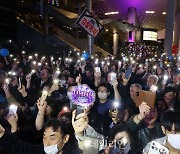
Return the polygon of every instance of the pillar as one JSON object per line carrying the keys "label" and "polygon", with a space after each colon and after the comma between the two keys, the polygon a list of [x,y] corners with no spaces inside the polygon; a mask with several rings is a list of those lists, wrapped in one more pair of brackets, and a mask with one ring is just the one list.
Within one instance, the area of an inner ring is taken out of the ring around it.
{"label": "pillar", "polygon": [[40,0],[40,12],[41,18],[42,20],[44,16],[43,11],[43,1],[45,0]]}
{"label": "pillar", "polygon": [[179,42],[180,28],[180,13],[178,13],[175,17],[174,32],[173,47],[175,50],[177,54],[178,51]]}
{"label": "pillar", "polygon": [[167,3],[167,9],[166,20],[166,24],[165,39],[164,48],[164,52],[167,53],[168,56],[171,56],[172,54],[172,48],[173,36],[174,20],[175,16],[176,0],[168,0]]}
{"label": "pillar", "polygon": [[113,34],[113,52],[114,58],[117,54],[118,48],[118,35],[115,31]]}
{"label": "pillar", "polygon": [[[93,48],[94,40],[93,35],[92,37],[89,33],[87,37],[88,37],[88,50],[90,55],[94,54],[93,53]],[[88,10],[88,11],[92,12],[92,0],[86,0],[86,7]]]}
{"label": "pillar", "polygon": [[45,24],[45,34],[48,35],[49,31],[49,16],[46,12],[45,15],[45,20],[44,18]]}
{"label": "pillar", "polygon": [[180,55],[180,32],[179,34],[179,40],[178,51],[178,55]]}
{"label": "pillar", "polygon": [[[131,24],[136,25],[136,8],[132,7],[131,6],[128,10],[128,23]],[[135,42],[135,31],[130,31],[128,35],[128,42]]]}

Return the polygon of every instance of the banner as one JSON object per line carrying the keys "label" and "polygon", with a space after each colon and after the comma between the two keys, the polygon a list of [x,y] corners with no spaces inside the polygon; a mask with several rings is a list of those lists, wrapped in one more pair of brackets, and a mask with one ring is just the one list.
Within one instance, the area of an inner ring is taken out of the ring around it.
{"label": "banner", "polygon": [[72,91],[72,102],[77,105],[84,106],[88,106],[93,104],[95,100],[96,95],[94,91],[88,86],[86,84],[82,84],[84,85],[76,86],[74,87]]}
{"label": "banner", "polygon": [[96,20],[90,12],[86,9],[85,9],[78,19],[76,23],[87,32],[94,37],[95,37],[102,31],[103,27],[103,25]]}

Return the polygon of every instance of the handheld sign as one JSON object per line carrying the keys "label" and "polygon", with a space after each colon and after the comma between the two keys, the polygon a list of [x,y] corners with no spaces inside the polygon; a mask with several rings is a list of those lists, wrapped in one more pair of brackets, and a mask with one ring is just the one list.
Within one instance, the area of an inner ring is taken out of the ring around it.
{"label": "handheld sign", "polygon": [[95,98],[96,96],[94,91],[89,87],[85,84],[79,86],[75,86],[72,91],[72,102],[77,105],[87,107],[93,104],[95,100]]}
{"label": "handheld sign", "polygon": [[90,12],[86,9],[85,9],[78,19],[77,22],[78,25],[82,28],[88,33],[94,37],[95,37],[102,31],[103,27],[103,25],[96,20]]}

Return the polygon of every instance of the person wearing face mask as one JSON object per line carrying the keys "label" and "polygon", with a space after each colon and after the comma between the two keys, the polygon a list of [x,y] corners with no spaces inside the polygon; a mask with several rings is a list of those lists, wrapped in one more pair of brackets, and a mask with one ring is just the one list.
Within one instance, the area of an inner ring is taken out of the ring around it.
{"label": "person wearing face mask", "polygon": [[70,134],[73,134],[71,127],[71,123],[68,121],[60,119],[59,120],[55,119],[51,119],[46,123],[44,127],[43,144],[39,145],[33,145],[22,141],[5,129],[0,125],[0,146],[4,151],[5,153],[12,154],[33,154],[31,153],[38,154],[78,154],[80,153],[79,149],[75,146],[72,146],[70,143],[71,138]]}
{"label": "person wearing face mask", "polygon": [[114,126],[113,126],[109,133],[108,138],[109,145],[104,149],[104,154],[128,154],[130,150],[130,143],[131,141],[129,131],[127,127],[125,122],[122,122],[118,124]]}
{"label": "person wearing face mask", "polygon": [[132,136],[131,149],[131,151],[136,153],[138,154],[142,153],[143,148],[151,141],[153,140],[164,136],[160,125],[157,121],[157,116],[158,116],[156,108],[149,108],[151,107],[146,104],[148,103],[143,102],[142,103],[139,107],[139,114],[135,115],[131,117],[130,118],[127,123],[129,129]]}
{"label": "person wearing face mask", "polygon": [[[111,118],[109,116],[109,110],[111,109],[113,100],[109,99],[108,97],[110,93],[109,90],[110,85],[108,83],[104,82],[103,82],[99,84],[98,89],[97,98],[95,102],[93,107],[90,110],[88,114],[89,119],[89,123],[97,132],[106,136],[108,135],[109,127],[109,126],[111,122]],[[112,82],[113,87],[114,91],[114,96],[115,100],[119,101],[120,99],[120,95],[117,89],[118,82],[116,80]]]}
{"label": "person wearing face mask", "polygon": [[[169,110],[164,113],[161,118],[161,126],[163,131],[166,136],[155,140],[153,140],[168,148],[170,154],[179,154],[180,152],[180,117],[180,111],[175,111]],[[146,154],[149,150],[151,142],[146,145],[147,146],[143,149],[143,153]]]}

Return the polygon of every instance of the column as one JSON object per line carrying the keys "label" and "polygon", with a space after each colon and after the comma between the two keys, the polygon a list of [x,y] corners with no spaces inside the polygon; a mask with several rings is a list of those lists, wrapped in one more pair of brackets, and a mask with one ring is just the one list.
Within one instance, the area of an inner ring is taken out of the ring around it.
{"label": "column", "polygon": [[164,48],[164,52],[167,53],[168,56],[171,56],[172,54],[172,48],[173,36],[174,20],[175,16],[176,0],[168,0],[167,3],[167,9],[166,20],[166,24],[165,39]]}
{"label": "column", "polygon": [[178,51],[179,56],[180,54],[180,32],[179,34],[179,40]]}
{"label": "column", "polygon": [[[90,55],[94,54],[93,53],[93,50],[94,40],[93,36],[92,36],[88,34],[87,38],[88,36],[88,50]],[[92,0],[86,0],[86,6],[89,11],[92,12]]]}
{"label": "column", "polygon": [[45,15],[45,20],[44,18],[45,24],[45,34],[48,35],[49,31],[49,16],[46,12]]}
{"label": "column", "polygon": [[173,47],[173,48],[177,54],[178,50],[179,42],[180,28],[180,13],[178,13],[175,17],[174,32]]}
{"label": "column", "polygon": [[[128,23],[131,24],[136,25],[136,8],[132,7],[131,6],[128,10]],[[129,31],[128,36],[128,42],[135,42],[135,31]]]}
{"label": "column", "polygon": [[42,20],[44,15],[43,12],[43,0],[40,0],[40,12],[41,18]]}
{"label": "column", "polygon": [[113,34],[113,52],[114,58],[117,54],[118,48],[118,35],[115,31]]}

